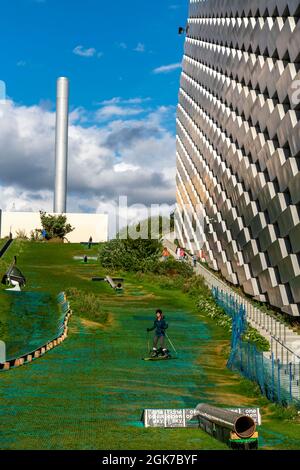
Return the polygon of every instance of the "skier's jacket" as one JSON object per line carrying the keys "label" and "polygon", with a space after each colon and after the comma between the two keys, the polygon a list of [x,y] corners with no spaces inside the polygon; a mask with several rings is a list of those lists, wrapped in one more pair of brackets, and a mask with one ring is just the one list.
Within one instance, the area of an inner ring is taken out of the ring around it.
{"label": "skier's jacket", "polygon": [[165,336],[165,331],[168,327],[168,325],[163,317],[161,320],[155,319],[153,327],[148,330],[151,331],[155,330],[155,335],[159,337],[164,336]]}

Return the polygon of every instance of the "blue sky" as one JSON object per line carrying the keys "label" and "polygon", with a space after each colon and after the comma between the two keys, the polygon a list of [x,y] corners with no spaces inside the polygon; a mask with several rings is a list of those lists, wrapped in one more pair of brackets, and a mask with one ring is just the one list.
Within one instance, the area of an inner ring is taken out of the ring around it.
{"label": "blue sky", "polygon": [[129,204],[164,204],[171,209],[175,201],[176,152],[175,145],[176,109],[185,36],[178,36],[178,27],[186,24],[189,0],[1,0],[0,57],[0,79],[6,83],[7,100],[0,104],[0,148],[4,149],[0,178],[0,208],[8,210],[41,210],[51,211],[53,202],[56,80],[58,76],[69,76],[71,89],[70,102],[68,212],[102,212],[118,204],[118,196],[127,196]]}
{"label": "blue sky", "polygon": [[55,102],[55,80],[57,76],[69,76],[71,81],[71,107],[82,106],[91,110],[97,103],[119,96],[123,98],[141,97],[153,99],[153,104],[176,105],[178,91],[179,69],[169,73],[154,74],[153,70],[162,66],[182,62],[183,37],[177,34],[178,26],[186,23],[188,4],[187,0],[8,0],[1,0],[1,23],[0,38],[2,43],[0,78],[6,82],[8,95],[18,102],[29,105],[49,100]]}

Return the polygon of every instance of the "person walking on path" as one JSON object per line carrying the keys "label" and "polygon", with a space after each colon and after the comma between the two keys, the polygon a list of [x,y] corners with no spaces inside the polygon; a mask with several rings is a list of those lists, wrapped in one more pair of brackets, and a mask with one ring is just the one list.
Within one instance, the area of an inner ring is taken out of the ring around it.
{"label": "person walking on path", "polygon": [[185,256],[186,256],[185,252],[183,248],[180,248],[180,259],[181,261],[185,261]]}
{"label": "person walking on path", "polygon": [[92,236],[90,236],[88,244],[88,249],[91,249],[92,243],[93,241]]}
{"label": "person walking on path", "polygon": [[168,248],[165,247],[162,253],[163,260],[166,261],[167,261],[170,256],[170,252],[169,252]]}
{"label": "person walking on path", "polygon": [[147,328],[147,332],[155,330],[155,333],[153,343],[153,348],[152,352],[151,357],[156,357],[160,356],[164,357],[168,357],[168,351],[166,347],[166,330],[168,327],[168,325],[161,310],[159,308],[156,312],[156,317],[152,328]]}
{"label": "person walking on path", "polygon": [[193,262],[193,267],[195,268],[197,267],[197,263],[198,259],[196,254],[193,254],[192,260]]}

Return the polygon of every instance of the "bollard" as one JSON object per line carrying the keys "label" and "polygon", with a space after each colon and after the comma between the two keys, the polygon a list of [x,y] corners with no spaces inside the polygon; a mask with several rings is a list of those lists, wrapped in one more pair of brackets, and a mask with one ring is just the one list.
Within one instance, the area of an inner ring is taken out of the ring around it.
{"label": "bollard", "polygon": [[36,350],[38,351],[35,351],[34,355],[34,359],[36,359],[40,357],[40,350]]}
{"label": "bollard", "polygon": [[31,354],[29,354],[28,356],[27,354],[26,361],[27,362],[29,363],[32,362],[33,358]]}

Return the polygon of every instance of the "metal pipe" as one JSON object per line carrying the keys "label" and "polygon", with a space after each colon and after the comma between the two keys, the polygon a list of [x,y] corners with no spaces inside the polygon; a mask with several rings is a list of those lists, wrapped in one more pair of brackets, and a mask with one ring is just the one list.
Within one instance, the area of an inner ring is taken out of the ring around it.
{"label": "metal pipe", "polygon": [[225,428],[229,429],[237,434],[240,438],[244,439],[251,438],[254,434],[256,430],[256,425],[254,421],[251,417],[234,412],[215,407],[210,405],[204,404],[199,404],[196,408],[196,412],[195,416],[198,416],[201,420],[201,417],[213,423]]}
{"label": "metal pipe", "polygon": [[55,161],[55,183],[54,206],[54,212],[62,214],[66,212],[67,186],[67,171],[68,149],[68,125],[69,103],[69,80],[63,76],[57,79],[57,100],[56,123]]}

